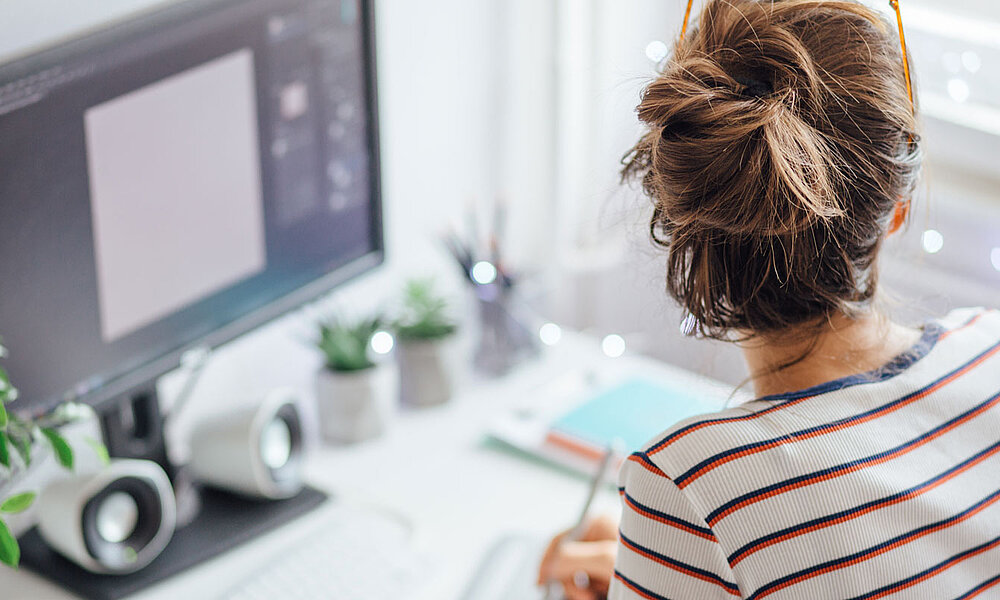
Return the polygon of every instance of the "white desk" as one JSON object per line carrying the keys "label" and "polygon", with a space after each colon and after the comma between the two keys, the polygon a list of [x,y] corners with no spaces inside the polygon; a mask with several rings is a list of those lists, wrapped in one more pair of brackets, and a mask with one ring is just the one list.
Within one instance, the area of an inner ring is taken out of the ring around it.
{"label": "white desk", "polygon": [[[385,437],[355,446],[321,448],[307,465],[307,478],[312,484],[333,494],[333,502],[262,538],[175,577],[135,597],[143,600],[210,599],[228,590],[245,575],[254,572],[272,556],[310,532],[339,499],[377,504],[407,516],[417,526],[416,547],[430,556],[434,565],[428,587],[419,598],[445,600],[459,597],[485,551],[499,536],[516,530],[546,536],[573,523],[585,495],[587,480],[484,444],[484,433],[497,417],[530,403],[547,401],[537,391],[555,378],[589,371],[602,380],[640,371],[646,377],[666,379],[725,398],[727,387],[644,357],[604,358],[595,339],[567,334],[559,345],[546,351],[541,359],[500,380],[472,383],[448,405],[436,408],[402,411]],[[5,599],[72,598],[69,594],[28,571],[14,572],[0,570],[0,595]],[[618,499],[609,487],[600,498],[598,506],[606,510],[618,510]]]}

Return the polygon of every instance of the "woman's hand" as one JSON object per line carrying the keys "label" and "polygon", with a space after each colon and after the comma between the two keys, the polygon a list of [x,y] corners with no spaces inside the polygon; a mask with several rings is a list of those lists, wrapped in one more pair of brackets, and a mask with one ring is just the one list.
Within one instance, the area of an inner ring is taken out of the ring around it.
{"label": "woman's hand", "polygon": [[618,543],[618,522],[614,517],[602,516],[591,519],[587,522],[583,536],[579,541],[563,541],[568,531],[563,532],[553,538],[544,555],[539,569],[538,584],[542,585],[557,581],[562,584],[566,598],[570,600],[595,600],[606,597],[613,573]]}

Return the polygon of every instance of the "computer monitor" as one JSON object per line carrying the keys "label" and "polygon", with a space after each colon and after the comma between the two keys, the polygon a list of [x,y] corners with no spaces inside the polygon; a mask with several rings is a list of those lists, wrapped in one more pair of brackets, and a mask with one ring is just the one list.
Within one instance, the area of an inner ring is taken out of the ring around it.
{"label": "computer monitor", "polygon": [[0,66],[0,334],[11,353],[4,363],[21,393],[13,409],[39,413],[68,398],[105,408],[117,402],[147,400],[157,377],[176,367],[187,348],[223,344],[383,261],[372,12],[369,0],[191,0],[163,8]]}

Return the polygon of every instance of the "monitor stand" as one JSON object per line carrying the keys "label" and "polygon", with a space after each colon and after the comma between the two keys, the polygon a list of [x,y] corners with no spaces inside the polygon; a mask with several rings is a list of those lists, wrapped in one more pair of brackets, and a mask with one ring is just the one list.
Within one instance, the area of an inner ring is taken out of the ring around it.
{"label": "monitor stand", "polygon": [[79,596],[96,600],[115,600],[139,591],[266,533],[318,507],[328,498],[327,494],[308,486],[292,498],[280,500],[251,499],[223,491],[195,486],[186,476],[186,470],[167,463],[162,433],[163,422],[155,393],[148,388],[128,395],[116,404],[99,408],[105,438],[112,456],[147,458],[160,462],[170,476],[178,498],[178,528],[161,554],[142,570],[128,575],[100,575],[91,573],[64,558],[48,546],[34,527],[20,538],[22,565]]}

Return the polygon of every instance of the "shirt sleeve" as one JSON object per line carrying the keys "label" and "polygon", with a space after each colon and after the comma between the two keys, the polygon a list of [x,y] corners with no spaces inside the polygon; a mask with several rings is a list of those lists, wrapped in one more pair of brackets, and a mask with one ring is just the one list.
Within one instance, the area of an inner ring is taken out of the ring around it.
{"label": "shirt sleeve", "polygon": [[609,593],[609,600],[700,598],[704,599],[730,599],[742,597],[734,576],[716,536],[688,498],[663,471],[658,468],[644,453],[635,453],[625,462],[621,470],[619,490],[623,504],[619,546],[614,576]]}

